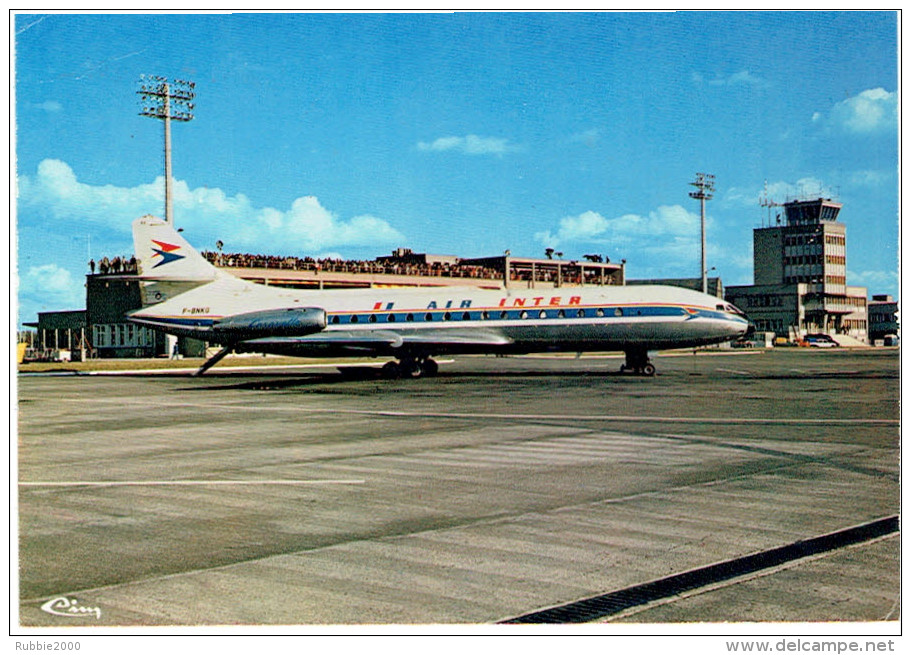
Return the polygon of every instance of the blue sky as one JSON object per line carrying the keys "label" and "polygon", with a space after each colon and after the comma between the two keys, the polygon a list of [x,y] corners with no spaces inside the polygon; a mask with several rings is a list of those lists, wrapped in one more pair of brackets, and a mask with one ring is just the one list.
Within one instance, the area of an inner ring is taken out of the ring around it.
{"label": "blue sky", "polygon": [[697,171],[716,175],[716,196],[707,204],[708,262],[728,285],[752,283],[752,230],[768,217],[759,202],[765,184],[773,200],[820,194],[838,198],[848,231],[848,282],[898,296],[897,22],[895,12],[686,12],[678,13],[226,14],[163,15],[15,15],[15,82],[19,320],[34,320],[37,311],[83,308],[87,259],[131,253],[130,222],[143,213],[163,214],[162,125],[139,115],[138,79],[145,73],[196,81],[195,120],[172,125],[176,223],[199,249],[212,249],[219,238],[230,251],[374,258],[402,245],[420,251],[476,257],[503,253],[538,257],[551,245],[573,260],[592,252],[626,260],[630,278],[699,276],[699,206],[688,194]]}

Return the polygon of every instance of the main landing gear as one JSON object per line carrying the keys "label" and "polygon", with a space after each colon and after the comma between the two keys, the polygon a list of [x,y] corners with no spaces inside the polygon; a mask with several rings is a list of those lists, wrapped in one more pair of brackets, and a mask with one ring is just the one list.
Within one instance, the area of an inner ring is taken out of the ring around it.
{"label": "main landing gear", "polygon": [[399,362],[393,361],[387,362],[382,369],[383,377],[389,379],[431,377],[437,374],[439,367],[436,361],[428,357],[423,358],[402,358]]}
{"label": "main landing gear", "polygon": [[647,350],[640,349],[625,351],[626,358],[625,362],[620,368],[620,373],[631,373],[637,375],[642,375],[651,377],[656,374],[656,369],[649,359]]}

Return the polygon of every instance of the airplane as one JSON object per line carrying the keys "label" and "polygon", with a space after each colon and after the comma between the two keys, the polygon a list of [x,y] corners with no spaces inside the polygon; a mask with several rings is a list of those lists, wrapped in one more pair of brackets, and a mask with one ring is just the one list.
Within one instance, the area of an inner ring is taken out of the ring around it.
{"label": "airplane", "polygon": [[381,370],[387,378],[432,376],[439,371],[435,356],[458,354],[524,354],[546,352],[623,351],[626,357],[620,371],[652,377],[656,372],[648,351],[702,346],[735,340],[753,331],[746,314],[722,299],[688,289],[660,285],[579,287],[538,289],[484,289],[461,287],[301,290],[267,286],[237,278],[211,264],[169,224],[149,214],[133,221],[134,244],[143,294],[143,308],[127,313],[128,320],[169,334],[199,339],[222,346],[220,351],[205,362],[193,375],[201,375],[229,353],[259,353],[311,357],[393,357]]}

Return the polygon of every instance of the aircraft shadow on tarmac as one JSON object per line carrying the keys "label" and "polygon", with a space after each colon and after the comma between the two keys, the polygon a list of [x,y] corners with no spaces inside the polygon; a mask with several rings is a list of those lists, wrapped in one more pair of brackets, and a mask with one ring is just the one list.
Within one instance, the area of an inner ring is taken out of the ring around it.
{"label": "aircraft shadow on tarmac", "polygon": [[223,390],[267,390],[290,389],[297,387],[331,386],[357,382],[378,382],[397,390],[413,385],[422,386],[432,381],[455,382],[461,379],[486,380],[518,380],[531,378],[564,379],[577,382],[589,382],[606,378],[632,381],[652,381],[656,379],[613,371],[466,371],[454,373],[442,372],[430,378],[386,380],[378,368],[368,367],[361,368],[351,367],[338,372],[312,373],[303,374],[299,372],[249,373],[232,373],[204,378],[209,384],[186,386],[179,390],[184,391]]}
{"label": "aircraft shadow on tarmac", "polygon": [[660,378],[701,377],[708,376],[718,379],[729,379],[763,381],[808,380],[862,380],[899,378],[898,374],[891,372],[861,372],[856,370],[824,371],[739,372],[734,374],[723,371],[690,372],[683,370],[669,370],[654,377],[639,376],[612,370],[593,370],[587,371],[571,370],[475,371],[441,372],[432,378],[410,379],[386,379],[378,367],[347,367],[339,371],[302,373],[298,371],[252,372],[219,372],[200,379],[201,384],[187,385],[180,391],[225,390],[272,390],[334,386],[362,382],[376,382],[395,390],[405,389],[413,385],[417,388],[424,388],[435,382],[453,383],[460,380],[517,381],[524,379],[566,379],[573,386],[608,380],[632,384],[640,383],[655,384]]}

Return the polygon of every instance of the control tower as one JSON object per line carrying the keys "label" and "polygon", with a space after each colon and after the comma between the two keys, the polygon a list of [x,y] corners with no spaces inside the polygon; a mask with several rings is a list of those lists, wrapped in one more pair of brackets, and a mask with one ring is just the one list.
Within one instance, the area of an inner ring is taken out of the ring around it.
{"label": "control tower", "polygon": [[837,220],[842,205],[829,199],[818,198],[814,200],[792,201],[783,204],[786,221],[785,225],[754,229],[754,285],[808,283],[808,292],[843,296],[845,292],[846,272],[845,225]]}
{"label": "control tower", "polygon": [[866,331],[866,288],[846,286],[846,225],[837,221],[842,205],[827,198],[790,201],[782,204],[784,218],[779,214],[774,225],[754,229],[754,285],[750,287],[730,287],[726,298],[757,315],[757,324],[764,325],[782,335],[792,336],[812,332],[855,334],[864,338]]}

